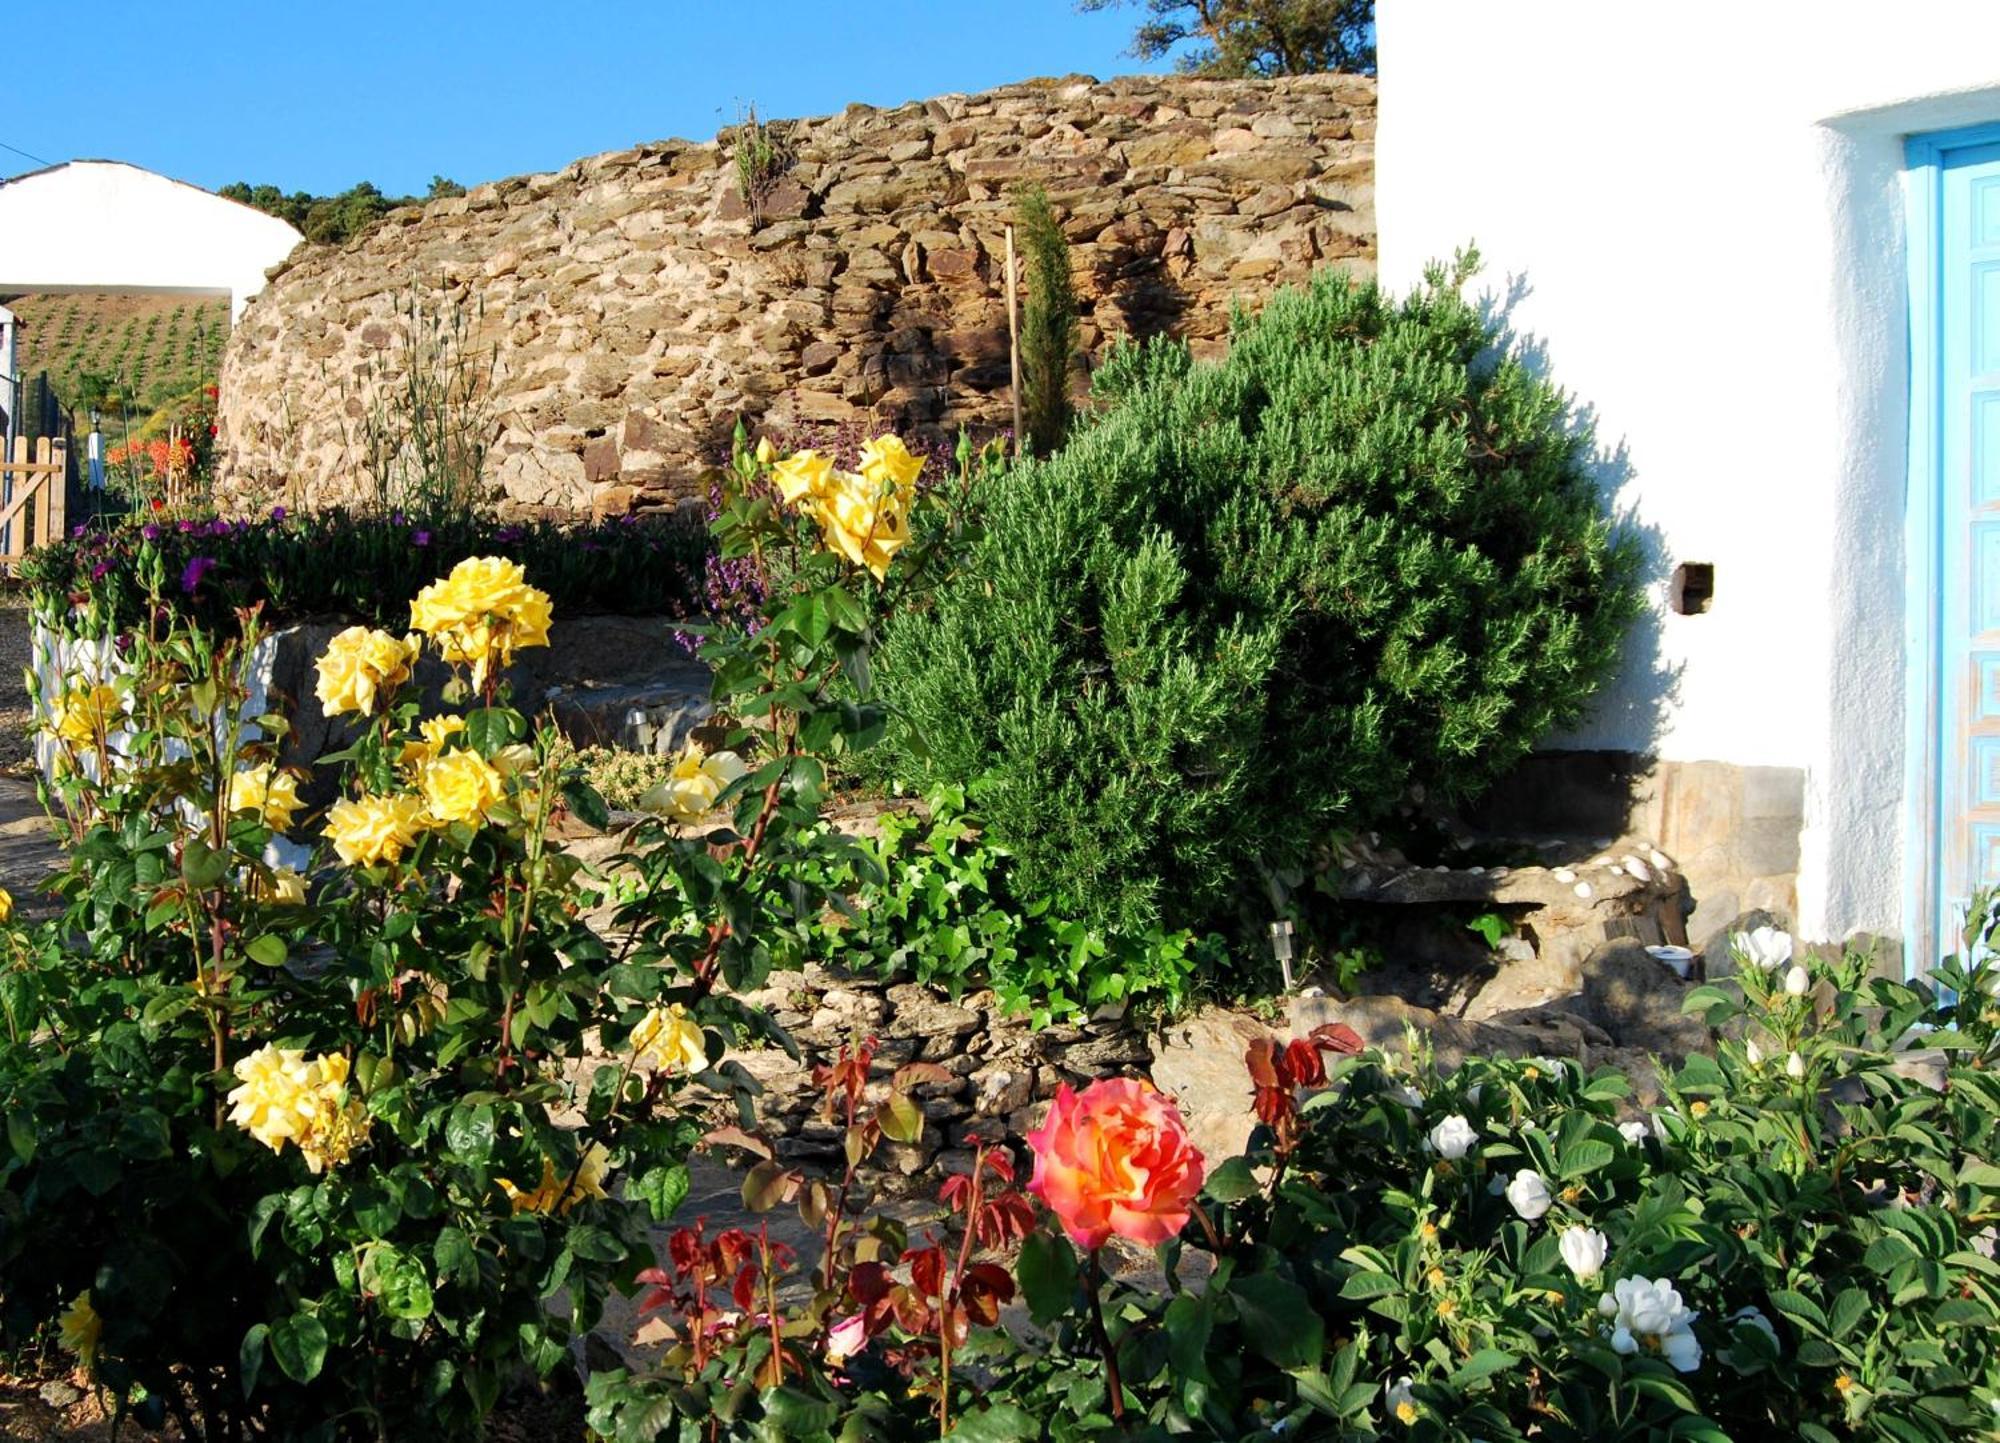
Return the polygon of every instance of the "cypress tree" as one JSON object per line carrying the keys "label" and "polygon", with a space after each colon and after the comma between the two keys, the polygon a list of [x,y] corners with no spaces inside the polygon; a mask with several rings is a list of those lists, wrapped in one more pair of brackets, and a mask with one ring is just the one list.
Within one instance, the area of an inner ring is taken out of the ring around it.
{"label": "cypress tree", "polygon": [[1044,189],[1037,186],[1024,189],[1016,197],[1016,219],[1026,256],[1028,292],[1023,311],[1020,339],[1025,440],[1028,451],[1039,456],[1051,455],[1061,448],[1073,418],[1068,382],[1075,352],[1078,306],[1072,280],[1068,243]]}

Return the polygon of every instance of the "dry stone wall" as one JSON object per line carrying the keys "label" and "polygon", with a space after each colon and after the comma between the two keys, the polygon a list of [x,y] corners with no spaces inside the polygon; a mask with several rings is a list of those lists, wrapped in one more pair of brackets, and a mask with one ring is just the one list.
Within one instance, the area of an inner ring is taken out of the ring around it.
{"label": "dry stone wall", "polygon": [[300,247],[232,332],[222,371],[220,489],[233,506],[329,504],[358,496],[366,486],[360,440],[373,376],[397,370],[411,294],[463,309],[475,352],[492,351],[490,484],[507,510],[610,514],[671,505],[695,496],[739,415],[781,423],[880,424],[934,436],[1007,425],[1010,408],[1002,246],[1014,187],[1035,182],[1049,190],[1069,238],[1088,354],[1119,336],[1174,333],[1207,350],[1221,345],[1231,310],[1329,263],[1362,275],[1372,271],[1374,82],[1355,76],[1317,76],[1268,81],[1202,81],[1179,77],[1044,80],[881,110],[865,107],[776,127],[786,160],[752,214],[738,184],[732,139],[641,145],[397,212],[344,247]]}

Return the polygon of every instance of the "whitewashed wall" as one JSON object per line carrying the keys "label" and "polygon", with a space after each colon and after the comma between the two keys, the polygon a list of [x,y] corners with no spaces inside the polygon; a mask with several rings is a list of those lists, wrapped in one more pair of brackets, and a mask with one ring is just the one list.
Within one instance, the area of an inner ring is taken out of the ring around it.
{"label": "whitewashed wall", "polygon": [[233,320],[265,283],[265,272],[286,258],[303,237],[285,221],[194,187],[128,164],[106,161],[76,161],[0,183],[0,292],[123,291],[230,295]]}
{"label": "whitewashed wall", "polygon": [[1413,282],[1426,260],[1475,239],[1486,259],[1483,287],[1512,301],[1512,324],[1545,350],[1554,377],[1594,409],[1616,502],[1657,534],[1660,583],[1677,560],[1714,563],[1717,594],[1706,616],[1660,615],[1597,723],[1565,744],[1656,751],[1663,759],[1802,767],[1808,780],[1798,924],[1810,936],[1902,930],[1905,700],[1903,541],[1907,372],[1901,169],[1907,134],[2000,119],[2000,7],[1985,0],[1907,0],[1892,11],[1842,0],[1609,4],[1602,0],[1381,0],[1377,198],[1382,276],[1394,286]]}

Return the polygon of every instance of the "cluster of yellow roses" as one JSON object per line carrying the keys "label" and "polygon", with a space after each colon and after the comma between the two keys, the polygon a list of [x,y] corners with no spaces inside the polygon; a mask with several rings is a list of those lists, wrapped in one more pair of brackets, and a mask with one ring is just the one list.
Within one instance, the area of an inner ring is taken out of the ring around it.
{"label": "cluster of yellow roses", "polygon": [[603,1144],[594,1142],[587,1146],[572,1177],[570,1173],[558,1173],[553,1163],[544,1157],[541,1180],[534,1188],[523,1190],[506,1178],[495,1179],[509,1198],[514,1212],[552,1213],[566,1214],[579,1203],[591,1199],[604,1199],[607,1195],[604,1185],[610,1169],[610,1156]]}
{"label": "cluster of yellow roses", "polygon": [[469,559],[458,564],[446,578],[422,589],[412,604],[412,627],[431,638],[448,664],[470,666],[475,687],[484,687],[491,668],[510,665],[515,647],[548,646],[553,607],[547,594],[527,584],[520,564],[508,560],[490,557]]}
{"label": "cluster of yellow roses", "polygon": [[[895,553],[910,541],[909,514],[916,497],[915,483],[924,465],[895,435],[882,435],[863,445],[859,473],[841,471],[816,450],[802,450],[771,464],[771,475],[784,501],[818,520],[826,547],[882,580]],[[772,452],[760,446],[760,459],[769,460]]]}
{"label": "cluster of yellow roses", "polygon": [[359,1101],[348,1093],[349,1060],[342,1054],[328,1054],[308,1060],[302,1051],[267,1044],[236,1063],[233,1070],[240,1083],[226,1097],[232,1108],[229,1120],[276,1153],[289,1141],[298,1147],[314,1175],[346,1162],[354,1148],[367,1140],[371,1121]]}
{"label": "cluster of yellow roses", "polygon": [[[547,645],[552,614],[549,596],[528,584],[518,562],[492,557],[463,560],[444,579],[422,588],[411,607],[413,632],[400,638],[378,629],[355,626],[336,635],[318,664],[317,694],[326,713],[371,716],[385,709],[411,676],[422,647],[418,632],[430,637],[448,663],[470,666],[475,685],[483,686],[493,670],[510,664],[516,648]],[[325,831],[342,863],[352,866],[397,863],[423,832],[457,822],[479,826],[506,800],[506,780],[533,765],[531,749],[512,745],[491,759],[455,743],[465,724],[462,717],[443,716],[426,719],[398,757],[415,791],[342,800],[329,809]]]}

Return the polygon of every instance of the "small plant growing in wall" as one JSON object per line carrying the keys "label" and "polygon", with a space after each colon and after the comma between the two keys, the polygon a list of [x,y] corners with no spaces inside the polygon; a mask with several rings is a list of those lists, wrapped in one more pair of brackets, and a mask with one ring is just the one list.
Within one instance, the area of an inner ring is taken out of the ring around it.
{"label": "small plant growing in wall", "polygon": [[735,161],[739,194],[749,211],[752,229],[762,225],[764,204],[792,159],[781,131],[760,120],[753,103],[735,129]]}
{"label": "small plant growing in wall", "polygon": [[1023,393],[1023,425],[1027,449],[1035,455],[1049,456],[1063,445],[1073,416],[1067,385],[1076,345],[1078,305],[1072,279],[1068,243],[1045,190],[1036,186],[1022,189],[1016,196],[1016,219],[1026,252],[1028,289],[1021,330],[1019,383]]}

